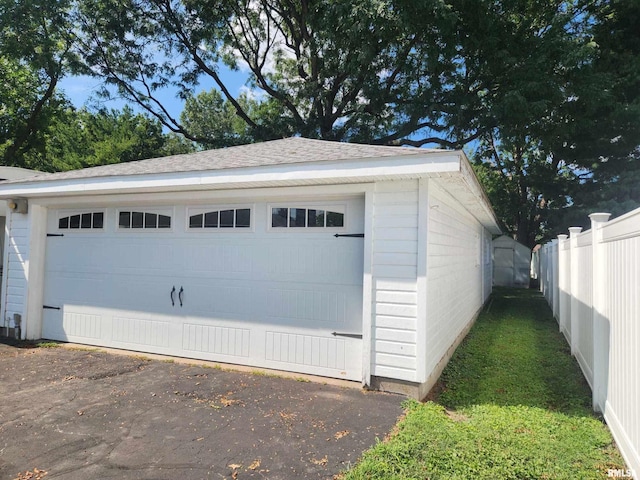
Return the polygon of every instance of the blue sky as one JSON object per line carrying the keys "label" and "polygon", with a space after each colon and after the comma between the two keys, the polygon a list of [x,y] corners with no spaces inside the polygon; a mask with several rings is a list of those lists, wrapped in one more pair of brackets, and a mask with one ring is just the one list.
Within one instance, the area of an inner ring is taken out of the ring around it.
{"label": "blue sky", "polygon": [[[121,109],[127,102],[121,99],[108,101],[96,98],[95,94],[101,84],[100,80],[92,77],[84,76],[75,76],[65,78],[59,83],[59,87],[71,101],[73,105],[79,108],[85,106],[89,107],[97,103],[106,108]],[[245,86],[248,76],[247,72],[241,71],[233,71],[223,65],[219,65],[219,72],[220,76],[231,92],[235,95],[239,94]],[[157,95],[164,101],[171,115],[178,118],[183,108],[183,101],[177,97],[175,89],[169,88]],[[204,79],[196,91],[209,90],[214,87],[214,82],[208,79]],[[139,109],[133,104],[128,104],[136,111]]]}

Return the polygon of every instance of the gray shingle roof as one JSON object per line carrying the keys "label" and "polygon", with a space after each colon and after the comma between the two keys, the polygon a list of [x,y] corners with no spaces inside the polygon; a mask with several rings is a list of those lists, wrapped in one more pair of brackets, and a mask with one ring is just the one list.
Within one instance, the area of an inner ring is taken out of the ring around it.
{"label": "gray shingle roof", "polygon": [[353,160],[397,156],[420,155],[441,150],[408,147],[386,146],[379,146],[316,140],[296,137],[285,139],[178,155],[102,166],[49,174],[45,173],[8,183],[27,183],[76,179],[183,172],[216,170],[327,161]]}

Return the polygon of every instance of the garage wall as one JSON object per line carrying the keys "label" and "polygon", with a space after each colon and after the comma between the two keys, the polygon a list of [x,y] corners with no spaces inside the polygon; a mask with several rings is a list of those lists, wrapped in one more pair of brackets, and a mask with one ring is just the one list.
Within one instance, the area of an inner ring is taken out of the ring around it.
{"label": "garage wall", "polygon": [[1,314],[3,326],[7,318],[10,318],[10,326],[13,327],[13,313],[18,313],[24,317],[27,281],[27,273],[29,257],[29,215],[12,213],[8,211],[6,221],[6,229],[14,238],[5,237],[5,243],[3,277],[3,293]]}
{"label": "garage wall", "polygon": [[450,195],[441,188],[435,180],[429,183],[429,220],[427,242],[427,309],[426,346],[426,376],[430,374],[447,353],[448,350],[474,317],[483,304],[487,290],[483,285],[486,281],[487,271],[490,267],[486,260],[487,250],[484,238],[484,229],[476,219],[472,216]]}
{"label": "garage wall", "polygon": [[373,292],[372,300],[373,326],[372,374],[376,376],[416,382],[416,367],[417,288],[416,284],[417,272],[418,218],[418,181],[377,182],[374,200],[373,228],[374,233],[372,266]]}

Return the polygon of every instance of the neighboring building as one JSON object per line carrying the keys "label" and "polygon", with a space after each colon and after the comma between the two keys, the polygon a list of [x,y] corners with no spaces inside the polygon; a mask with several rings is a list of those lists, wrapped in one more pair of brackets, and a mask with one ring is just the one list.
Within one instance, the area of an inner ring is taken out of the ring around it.
{"label": "neighboring building", "polygon": [[512,287],[529,288],[531,273],[531,250],[526,246],[517,242],[513,238],[503,235],[493,240],[493,266],[494,270],[493,279],[494,286],[505,286]]}
{"label": "neighboring building", "polygon": [[0,184],[0,197],[15,206],[7,218],[8,249],[2,283],[2,318],[21,315],[24,338],[43,338],[290,371],[359,381],[370,386],[424,396],[490,294],[492,282],[491,237],[500,232],[493,211],[463,152],[350,144],[293,138],[262,143],[52,174]]}

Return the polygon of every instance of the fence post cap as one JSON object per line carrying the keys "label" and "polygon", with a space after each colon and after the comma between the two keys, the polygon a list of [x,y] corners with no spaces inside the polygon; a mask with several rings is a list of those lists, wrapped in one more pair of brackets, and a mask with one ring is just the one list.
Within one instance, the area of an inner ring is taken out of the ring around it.
{"label": "fence post cap", "polygon": [[570,236],[573,236],[578,234],[581,233],[582,229],[582,227],[569,227]]}
{"label": "fence post cap", "polygon": [[568,237],[568,235],[566,234],[560,234],[557,236],[558,240],[566,240]]}
{"label": "fence post cap", "polygon": [[592,222],[607,222],[609,218],[612,215],[609,213],[604,213],[600,212],[598,213],[593,213],[589,215],[589,219],[590,218]]}

